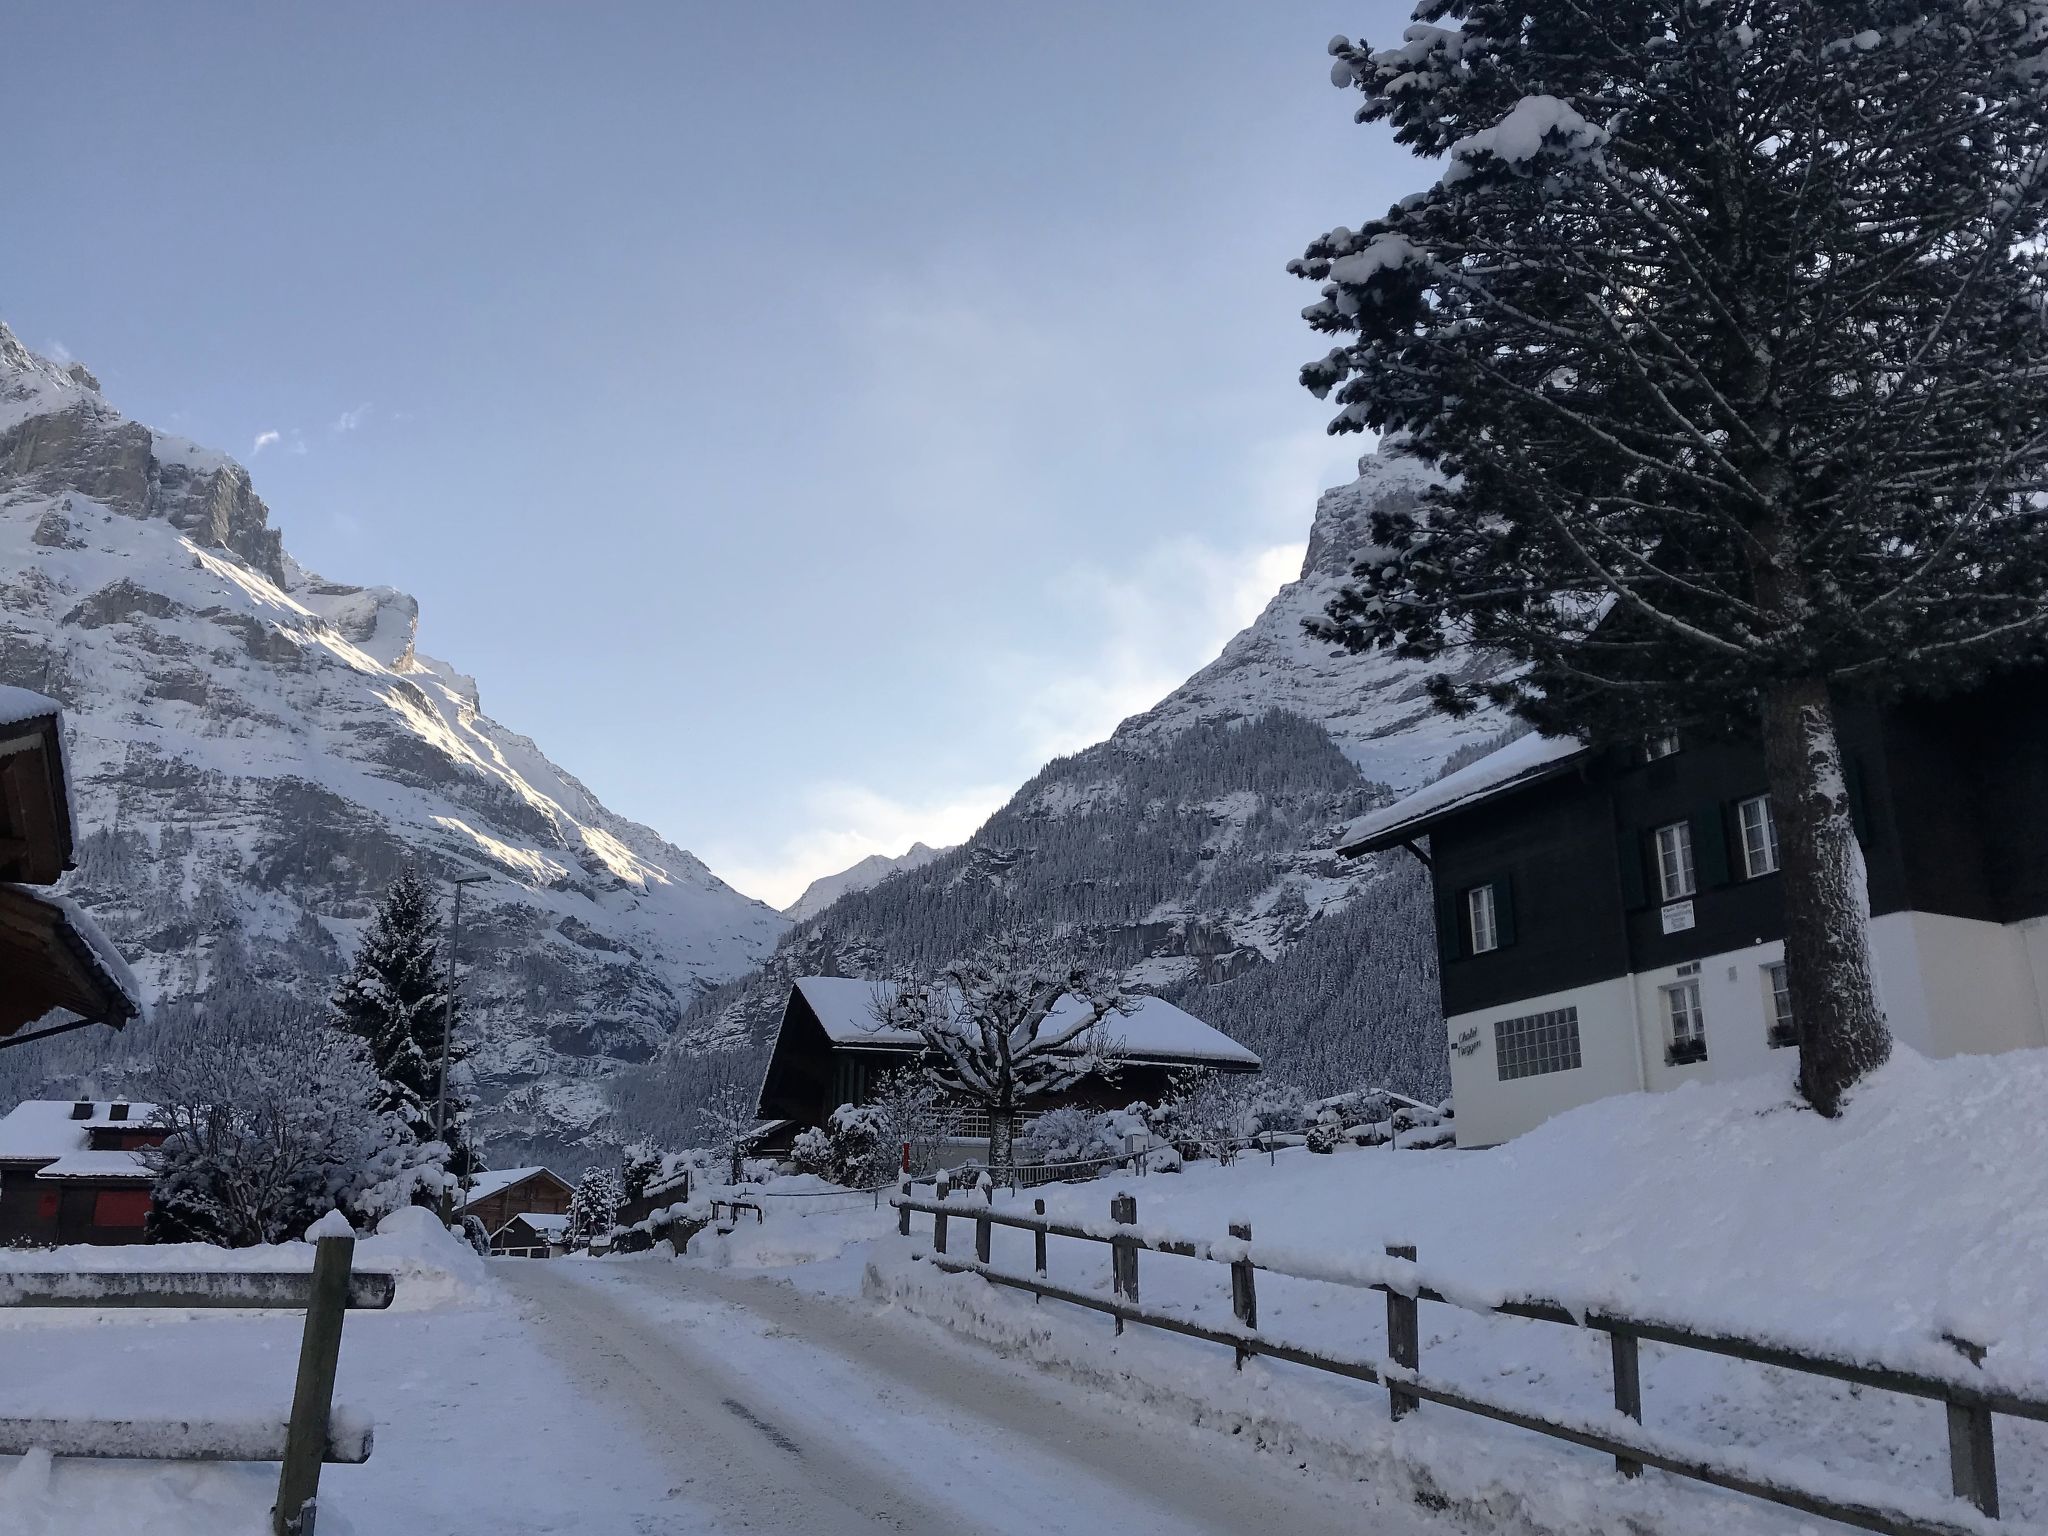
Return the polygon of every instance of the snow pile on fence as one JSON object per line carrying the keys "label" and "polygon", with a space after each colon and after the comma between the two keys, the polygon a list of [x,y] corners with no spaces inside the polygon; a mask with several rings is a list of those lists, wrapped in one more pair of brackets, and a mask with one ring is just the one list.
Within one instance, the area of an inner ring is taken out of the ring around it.
{"label": "snow pile on fence", "polygon": [[[396,1281],[395,1310],[421,1310],[475,1301],[488,1280],[483,1261],[467,1243],[441,1225],[432,1211],[410,1206],[385,1217],[372,1235],[359,1238],[354,1255],[355,1269],[393,1274]],[[198,1273],[311,1270],[313,1243],[298,1241],[235,1250],[197,1243],[100,1247],[81,1245],[42,1250],[0,1249],[0,1272],[191,1272]]]}
{"label": "snow pile on fence", "polygon": [[[2038,1106],[2048,1101],[2048,1051],[1930,1062],[1901,1050],[1832,1124],[1797,1106],[1786,1072],[1748,1081],[1608,1100],[1564,1116],[1502,1149],[1421,1157],[1345,1147],[1327,1158],[1291,1151],[1172,1175],[1035,1191],[1055,1217],[1102,1225],[1113,1191],[1136,1195],[1141,1229],[1207,1241],[1223,1257],[1231,1222],[1252,1223],[1254,1251],[1332,1275],[1372,1276],[1387,1268],[1387,1244],[1414,1244],[1422,1282],[1474,1304],[1538,1296],[1939,1374],[1962,1367],[1946,1333],[1986,1346],[1985,1377],[2029,1394],[2048,1390],[2048,1172]],[[1105,1319],[935,1270],[910,1255],[930,1245],[931,1218],[914,1218],[910,1243],[878,1242],[865,1289],[1076,1378],[1372,1476],[1409,1480],[1421,1494],[1544,1529],[1623,1529],[1629,1520],[1784,1530],[1788,1515],[1691,1486],[1618,1487],[1606,1460],[1434,1407],[1392,1429],[1380,1390],[1261,1360],[1235,1373],[1229,1351],[1135,1326],[1115,1340]],[[1646,1344],[1642,1363],[1646,1428],[1787,1468],[1810,1487],[1845,1478],[1896,1490],[1901,1502],[1947,1493],[1947,1442],[1938,1404]],[[1605,1335],[1426,1304],[1421,1314],[1423,1375],[1566,1417],[1605,1413],[1610,1402]],[[1265,1335],[1343,1357],[1378,1360],[1387,1350],[1381,1297],[1300,1279],[1259,1276],[1259,1324]],[[1232,1310],[1225,1266],[1148,1253],[1141,1258],[1144,1302],[1228,1327]],[[2048,1517],[2048,1426],[1998,1420],[1999,1482],[2008,1519]],[[1063,1287],[1110,1293],[1107,1248],[1052,1238],[1050,1278]],[[994,1267],[1029,1275],[1031,1235],[995,1229]],[[972,1253],[972,1223],[953,1219],[951,1249]]]}

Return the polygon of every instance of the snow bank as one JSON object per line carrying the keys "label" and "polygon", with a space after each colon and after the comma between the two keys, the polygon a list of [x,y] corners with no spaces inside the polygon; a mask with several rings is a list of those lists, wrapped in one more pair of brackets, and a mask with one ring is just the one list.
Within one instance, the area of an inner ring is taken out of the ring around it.
{"label": "snow bank", "polygon": [[[409,1206],[383,1218],[374,1234],[358,1240],[353,1263],[358,1270],[391,1273],[397,1281],[393,1310],[412,1311],[474,1302],[488,1282],[485,1264],[464,1239],[442,1227],[432,1211]],[[195,1272],[311,1270],[312,1242],[300,1241],[238,1249],[195,1243],[105,1247],[83,1245],[44,1250],[0,1249],[0,1272]],[[308,1236],[330,1235],[317,1222]]]}
{"label": "snow bank", "polygon": [[[1982,1377],[2026,1394],[2048,1396],[2048,1160],[2041,1157],[2040,1105],[2048,1101],[2048,1050],[1930,1062],[1902,1049],[1832,1123],[1798,1106],[1785,1074],[1604,1101],[1561,1116],[1516,1142],[1484,1152],[1407,1154],[1381,1148],[1192,1166],[1179,1176],[1033,1191],[1056,1216],[1099,1224],[1120,1189],[1137,1197],[1141,1229],[1206,1240],[1223,1255],[1230,1221],[1253,1223],[1253,1253],[1307,1273],[1356,1282],[1387,1272],[1386,1244],[1416,1245],[1415,1278],[1473,1306],[1519,1294],[1641,1315],[1934,1374],[1972,1375],[1944,1333],[1987,1345]],[[1238,1375],[1226,1350],[1136,1328],[1112,1344],[1106,1319],[937,1272],[911,1255],[929,1244],[930,1218],[916,1217],[911,1242],[878,1241],[864,1288],[1081,1380],[1173,1406],[1286,1446],[1323,1444],[1321,1459],[1363,1458],[1371,1474],[1416,1477],[1459,1502],[1545,1529],[1600,1529],[1645,1513],[1598,1457],[1431,1408],[1386,1440],[1380,1391],[1271,1362]],[[1940,1405],[1685,1351],[1643,1347],[1647,1427],[1709,1445],[1725,1460],[1764,1452],[1809,1485],[1874,1484],[1904,1502],[1946,1494],[1946,1442]],[[1430,1304],[1422,1307],[1423,1373],[1486,1396],[1535,1403],[1553,1416],[1586,1416],[1609,1407],[1605,1335]],[[1311,1280],[1259,1275],[1261,1329],[1272,1337],[1370,1361],[1386,1352],[1379,1297]],[[1228,1327],[1230,1289],[1220,1266],[1146,1253],[1140,1261],[1145,1301]],[[2048,1517],[2048,1426],[1998,1420],[2000,1488],[2008,1516]],[[1102,1246],[1052,1239],[1052,1281],[1107,1295],[1110,1263]],[[993,1264],[1016,1274],[1031,1271],[1030,1235],[995,1229]],[[1751,1522],[1760,1507],[1686,1489],[1688,1508]],[[971,1227],[954,1221],[953,1247],[971,1252]]]}

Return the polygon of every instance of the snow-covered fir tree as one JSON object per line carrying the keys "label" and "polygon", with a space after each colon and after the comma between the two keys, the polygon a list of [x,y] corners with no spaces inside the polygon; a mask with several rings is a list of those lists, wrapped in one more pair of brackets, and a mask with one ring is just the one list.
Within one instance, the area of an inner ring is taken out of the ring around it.
{"label": "snow-covered fir tree", "polygon": [[1527,664],[1475,690],[1449,669],[1435,676],[1437,699],[1455,710],[1487,695],[1550,731],[1618,741],[1663,728],[1761,737],[1780,838],[1790,980],[1805,1094],[1824,1113],[1891,1048],[1872,983],[1864,881],[1834,720],[1840,696],[1949,688],[2039,651],[2048,626],[2048,527],[2032,502],[2048,482],[2048,9],[1938,0],[1427,0],[1402,44],[1384,52],[1336,38],[1334,76],[1431,167],[1434,181],[1381,217],[1319,237],[1293,269],[1324,287],[1306,318],[1338,343],[1303,379],[1342,405],[1331,430],[1392,433],[1451,478],[1416,511],[1381,512],[1351,588],[1320,632],[1347,645],[1435,659],[1462,647]]}
{"label": "snow-covered fir tree", "polygon": [[626,1198],[617,1172],[607,1166],[599,1165],[586,1171],[571,1199],[569,1234],[572,1243],[585,1244],[610,1233],[616,1225],[619,1210]]}
{"label": "snow-covered fir tree", "polygon": [[[440,922],[428,884],[409,868],[392,882],[332,1002],[341,1025],[367,1043],[372,1061],[384,1087],[384,1108],[401,1116],[421,1143],[436,1140],[443,1036],[448,1024],[447,976],[439,949]],[[451,1166],[459,1174],[468,1167],[457,1099],[451,1088],[446,1138],[451,1148]],[[458,1026],[447,1055],[451,1066],[464,1056]]]}
{"label": "snow-covered fir tree", "polygon": [[[990,1116],[988,1167],[998,1177],[1010,1171],[1017,1111],[1092,1074],[1114,1075],[1117,1058],[1113,1022],[1132,1003],[1118,976],[1071,957],[1057,939],[1043,930],[1027,929],[1004,935],[976,952],[878,997],[875,1016],[882,1027],[914,1031],[924,1043],[923,1068],[938,1088],[983,1107]],[[1072,1004],[1055,1018],[1055,1010],[1068,998]]]}

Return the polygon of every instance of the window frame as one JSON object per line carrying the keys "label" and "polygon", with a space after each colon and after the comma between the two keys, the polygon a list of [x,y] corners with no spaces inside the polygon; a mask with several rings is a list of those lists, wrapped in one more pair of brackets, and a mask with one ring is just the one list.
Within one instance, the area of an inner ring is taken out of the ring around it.
{"label": "window frame", "polygon": [[[1778,872],[1781,868],[1781,855],[1773,808],[1768,793],[1744,799],[1736,804],[1738,834],[1740,839],[1745,878],[1753,880]],[[1760,814],[1754,830],[1760,835],[1760,844],[1753,846],[1751,815],[1753,809]],[[1760,857],[1766,860],[1759,868]]]}
{"label": "window frame", "polygon": [[1655,762],[1677,755],[1682,749],[1682,741],[1679,733],[1674,729],[1645,737],[1643,748],[1645,762]]}
{"label": "window frame", "polygon": [[1584,1061],[1577,1006],[1572,1006],[1500,1020],[1492,1025],[1497,1080],[1503,1083],[1581,1068]]}
{"label": "window frame", "polygon": [[1787,962],[1780,960],[1767,963],[1761,967],[1766,1006],[1766,1034],[1769,1045],[1774,1048],[1793,1045],[1797,1043],[1797,1026],[1791,1003]]}
{"label": "window frame", "polygon": [[[1468,953],[1475,955],[1495,952],[1501,948],[1497,901],[1494,884],[1488,883],[1468,888],[1464,894],[1464,917],[1468,940]],[[1485,926],[1483,944],[1481,926],[1482,906]]]}
{"label": "window frame", "polygon": [[[1655,827],[1652,834],[1658,877],[1660,904],[1667,905],[1695,897],[1699,890],[1699,873],[1690,820],[1682,819]],[[1667,851],[1666,834],[1675,834],[1671,848]],[[1677,867],[1673,868],[1673,858],[1666,855],[1675,856]]]}
{"label": "window frame", "polygon": [[[1663,1031],[1665,1037],[1667,1066],[1684,1064],[1706,1060],[1703,995],[1700,976],[1696,973],[1681,975],[1659,987]],[[1678,1006],[1681,999],[1687,1001],[1684,1009]],[[1689,1021],[1689,1027],[1682,1027],[1682,1021]]]}

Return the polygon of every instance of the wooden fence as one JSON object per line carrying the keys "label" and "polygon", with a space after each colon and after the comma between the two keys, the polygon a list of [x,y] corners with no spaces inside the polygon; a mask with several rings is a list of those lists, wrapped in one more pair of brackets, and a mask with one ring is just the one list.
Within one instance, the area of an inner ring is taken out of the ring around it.
{"label": "wooden fence", "polygon": [[334,1425],[331,1405],[345,1310],[388,1308],[395,1294],[394,1276],[353,1271],[354,1237],[320,1237],[311,1272],[0,1272],[0,1306],[285,1309],[306,1311],[290,1420],[279,1426],[216,1424],[187,1420],[143,1421],[0,1418],[0,1455],[19,1455],[39,1446],[58,1456],[281,1463],[277,1501],[272,1512],[272,1536],[313,1536],[321,1465],[367,1462],[374,1438],[369,1424]]}
{"label": "wooden fence", "polygon": [[[1636,1477],[1648,1466],[1890,1536],[1972,1536],[1999,1513],[1993,1432],[1994,1414],[2048,1422],[2048,1402],[1968,1379],[1985,1351],[1951,1336],[1960,1367],[1955,1375],[1934,1375],[1693,1328],[1667,1320],[1599,1311],[1579,1313],[1554,1300],[1524,1298],[1488,1304],[1444,1293],[1424,1282],[1413,1247],[1388,1247],[1378,1278],[1256,1250],[1249,1224],[1231,1226],[1228,1240],[1189,1239],[1136,1230],[1136,1199],[1121,1193],[1111,1201],[1108,1225],[1048,1218],[1039,1199],[1030,1215],[993,1210],[985,1201],[954,1201],[942,1182],[935,1200],[918,1199],[907,1182],[895,1200],[901,1234],[908,1236],[913,1211],[933,1216],[932,1262],[946,1272],[975,1274],[992,1283],[1107,1314],[1121,1334],[1127,1320],[1231,1348],[1240,1369],[1247,1357],[1263,1356],[1386,1388],[1392,1418],[1399,1421],[1424,1401],[1468,1412],[1611,1455],[1623,1476]],[[1419,1372],[1419,1302],[1603,1332],[1609,1339],[1614,1407],[1620,1418],[1642,1424],[1639,1345],[1644,1340],[1938,1401],[1945,1405],[1952,1492],[1975,1508],[1962,1519],[1806,1489],[1750,1466],[1716,1460],[1706,1448],[1632,1432],[1614,1416],[1578,1418],[1540,1414],[1431,1380]],[[1256,1277],[1260,1272],[1378,1292],[1385,1296],[1388,1349],[1382,1360],[1349,1359],[1274,1339],[1258,1331]],[[1138,1257],[1143,1250],[1215,1263],[1226,1267],[1235,1327],[1224,1328],[1141,1305]],[[1052,1284],[1047,1278],[1047,1241],[1053,1237],[1100,1244],[1110,1249],[1112,1296]],[[989,1260],[994,1225],[1035,1233],[1033,1276],[998,1271]],[[974,1224],[974,1259],[949,1253],[949,1218]]]}

